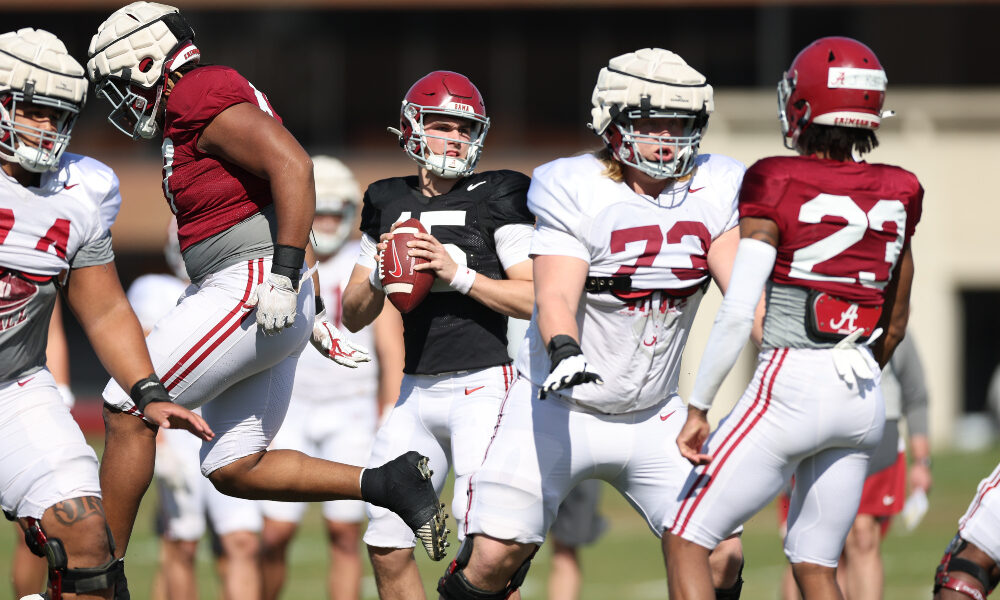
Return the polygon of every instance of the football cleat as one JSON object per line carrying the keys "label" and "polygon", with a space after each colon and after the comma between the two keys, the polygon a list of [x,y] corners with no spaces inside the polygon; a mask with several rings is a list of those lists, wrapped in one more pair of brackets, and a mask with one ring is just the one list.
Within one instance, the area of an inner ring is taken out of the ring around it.
{"label": "football cleat", "polygon": [[410,451],[376,468],[364,469],[361,480],[362,498],[366,501],[393,511],[411,528],[431,559],[437,561],[445,557],[449,544],[446,539],[450,531],[446,527],[447,516],[430,479],[434,472],[428,467],[428,458],[414,451]]}

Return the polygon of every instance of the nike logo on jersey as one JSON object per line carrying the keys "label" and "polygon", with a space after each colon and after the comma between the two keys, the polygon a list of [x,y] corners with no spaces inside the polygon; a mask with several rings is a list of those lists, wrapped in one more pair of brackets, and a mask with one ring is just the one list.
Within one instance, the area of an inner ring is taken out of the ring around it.
{"label": "nike logo on jersey", "polygon": [[34,379],[34,377],[31,377],[26,380],[17,382],[19,387],[22,387]]}
{"label": "nike logo on jersey", "polygon": [[690,193],[694,193],[704,189],[704,186],[696,188],[690,188],[689,191]]}
{"label": "nike logo on jersey", "polygon": [[477,387],[472,388],[466,387],[465,390],[465,395],[469,395],[475,392],[484,388],[486,386],[479,386]]}
{"label": "nike logo on jersey", "polygon": [[485,181],[482,181],[472,184],[467,187],[467,191],[472,191],[476,188],[486,183]]}
{"label": "nike logo on jersey", "polygon": [[665,415],[660,415],[660,419],[661,421],[665,421],[677,411],[675,410],[670,412]]}
{"label": "nike logo on jersey", "polygon": [[69,190],[78,185],[80,185],[78,183],[75,183],[71,184],[65,184],[64,187],[65,190]]}

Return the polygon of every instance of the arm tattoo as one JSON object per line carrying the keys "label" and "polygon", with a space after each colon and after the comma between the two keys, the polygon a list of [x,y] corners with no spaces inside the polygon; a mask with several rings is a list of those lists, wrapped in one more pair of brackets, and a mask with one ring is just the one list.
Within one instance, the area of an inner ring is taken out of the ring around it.
{"label": "arm tattoo", "polygon": [[64,525],[70,526],[93,515],[99,515],[104,519],[104,513],[102,505],[99,499],[95,497],[89,496],[67,500],[59,503],[53,506],[53,513],[57,520]]}

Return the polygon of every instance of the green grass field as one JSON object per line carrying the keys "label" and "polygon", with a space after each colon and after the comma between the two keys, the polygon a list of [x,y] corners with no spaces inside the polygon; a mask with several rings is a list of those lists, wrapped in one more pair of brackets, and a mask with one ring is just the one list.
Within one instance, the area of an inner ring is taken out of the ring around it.
{"label": "green grass field", "polygon": [[[886,600],[909,600],[930,597],[930,583],[944,547],[954,534],[957,520],[964,512],[975,490],[976,484],[994,468],[1000,458],[1000,447],[973,454],[944,453],[935,455],[934,486],[930,497],[931,509],[917,530],[907,535],[898,530],[891,531],[883,546],[886,575]],[[666,598],[665,574],[658,540],[652,536],[641,519],[613,488],[605,487],[602,508],[610,523],[608,531],[598,543],[582,550],[585,575],[583,598],[587,600]],[[743,599],[777,599],[779,582],[785,563],[777,531],[777,516],[772,506],[746,524],[744,541],[747,560]],[[289,579],[284,598],[320,599],[325,597],[325,573],[326,553],[318,509],[311,509],[292,549]],[[151,516],[155,498],[151,492],[144,501],[129,550],[127,569],[132,597],[140,600],[148,598],[157,558],[157,541],[151,532]],[[544,598],[549,555],[544,547],[538,555],[522,591],[525,600]],[[202,598],[210,599],[219,596],[207,544],[203,544],[198,564]],[[429,561],[421,552],[418,558],[429,598],[436,598],[432,588],[446,565]],[[0,567],[8,573],[14,534],[12,530],[0,538]],[[369,570],[365,575],[364,598],[376,598],[374,583]],[[9,585],[0,597],[12,597]]]}

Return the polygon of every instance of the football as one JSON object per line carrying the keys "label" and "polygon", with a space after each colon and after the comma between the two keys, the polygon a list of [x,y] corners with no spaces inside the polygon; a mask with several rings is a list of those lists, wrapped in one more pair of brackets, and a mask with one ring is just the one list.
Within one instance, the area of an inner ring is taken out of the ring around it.
{"label": "football", "polygon": [[407,243],[413,240],[416,232],[426,233],[425,229],[418,219],[411,218],[399,224],[393,231],[393,237],[389,242],[382,258],[382,266],[381,281],[390,302],[402,313],[406,313],[414,309],[428,294],[435,278],[434,272],[427,270],[414,270],[414,266],[428,262],[425,258],[409,257]]}

